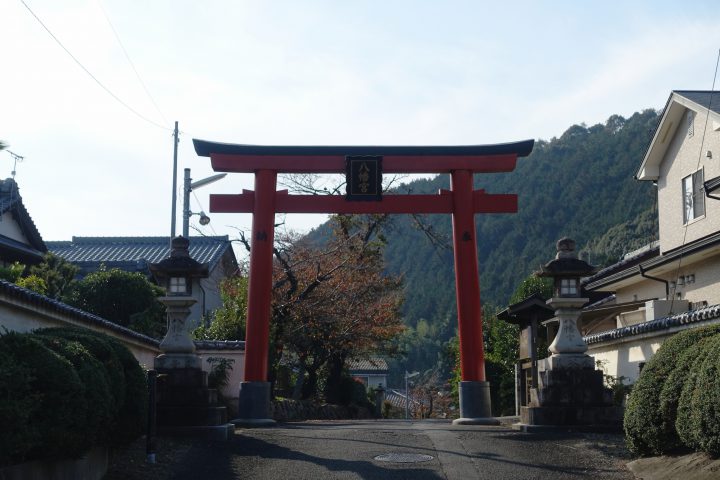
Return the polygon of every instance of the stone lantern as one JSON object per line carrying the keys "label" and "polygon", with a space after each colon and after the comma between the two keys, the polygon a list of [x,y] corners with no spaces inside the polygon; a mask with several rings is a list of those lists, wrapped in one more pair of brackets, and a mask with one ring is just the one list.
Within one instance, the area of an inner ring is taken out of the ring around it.
{"label": "stone lantern", "polygon": [[513,427],[527,431],[543,430],[557,428],[563,430],[576,428],[584,431],[618,429],[622,427],[622,408],[613,405],[611,392],[604,385],[602,371],[596,370],[593,358],[585,353],[588,348],[577,327],[577,321],[582,307],[589,301],[581,295],[580,279],[598,272],[596,268],[577,258],[574,241],[568,238],[557,241],[557,253],[555,258],[542,267],[536,275],[554,279],[554,295],[547,303],[552,308],[559,323],[558,331],[548,350],[551,354],[548,358],[538,361],[538,387],[530,389],[530,403],[520,408],[520,422]]}
{"label": "stone lantern", "polygon": [[149,265],[149,269],[159,283],[166,291],[166,295],[158,299],[166,306],[168,323],[168,330],[160,345],[163,354],[157,357],[155,363],[155,369],[172,368],[201,368],[200,359],[195,353],[195,347],[187,327],[187,320],[190,313],[190,308],[197,300],[191,296],[193,279],[208,277],[208,268],[207,264],[201,264],[190,257],[188,248],[189,240],[183,237],[177,237],[172,240],[170,256],[158,263]]}
{"label": "stone lantern", "polygon": [[195,353],[195,346],[187,327],[190,308],[197,301],[191,296],[193,280],[208,277],[208,264],[201,264],[190,257],[188,247],[190,241],[182,236],[172,239],[170,256],[158,263],[149,265],[150,270],[160,284],[166,291],[166,295],[158,299],[167,307],[168,332],[160,344],[161,354],[156,357],[154,364],[158,374],[157,419],[158,429],[161,434],[195,436],[216,439],[229,439],[235,427],[227,422],[227,409],[219,404],[217,391],[207,387],[207,373],[202,370],[201,358]]}
{"label": "stone lantern", "polygon": [[537,276],[553,278],[554,295],[547,303],[554,311],[559,324],[557,333],[549,348],[551,355],[548,360],[550,368],[561,367],[594,368],[593,359],[585,354],[588,348],[577,327],[577,320],[580,314],[580,308],[588,302],[589,298],[582,298],[580,284],[580,279],[596,273],[598,269],[577,258],[575,251],[575,241],[565,237],[557,242],[557,253],[555,259],[541,267],[541,271],[536,273]]}

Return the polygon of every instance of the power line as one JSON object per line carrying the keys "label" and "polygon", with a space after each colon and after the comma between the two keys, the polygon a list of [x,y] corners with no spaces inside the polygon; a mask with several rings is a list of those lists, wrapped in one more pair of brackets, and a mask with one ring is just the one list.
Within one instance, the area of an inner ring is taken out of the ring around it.
{"label": "power line", "polygon": [[101,87],[108,94],[127,109],[141,119],[157,127],[165,130],[172,131],[172,129],[162,125],[146,117],[134,109],[122,100],[114,93],[96,78],[60,41],[52,32],[32,10],[24,0],[20,0],[20,1],[30,13],[53,39],[73,60],[77,65]]}
{"label": "power line", "polygon": [[143,89],[155,108],[166,124],[170,123],[162,112],[152,96],[131,59],[120,38],[119,35],[102,5],[101,0],[97,0],[97,3],[113,33],[127,60],[134,72]]}

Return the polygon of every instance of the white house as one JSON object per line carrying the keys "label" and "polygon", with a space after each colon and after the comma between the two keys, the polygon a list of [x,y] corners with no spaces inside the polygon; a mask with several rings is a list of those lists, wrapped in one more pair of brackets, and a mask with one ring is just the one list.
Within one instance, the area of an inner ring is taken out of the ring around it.
{"label": "white house", "polygon": [[672,91],[650,144],[636,175],[636,180],[653,182],[657,187],[659,234],[657,241],[627,255],[619,262],[604,269],[584,281],[584,288],[590,292],[607,292],[613,294],[585,308],[581,318],[581,329],[590,349],[588,353],[605,363],[607,373],[634,381],[645,363],[669,336],[683,329],[720,322],[720,202],[710,196],[720,183],[720,92],[698,91]]}
{"label": "white house", "polygon": [[47,252],[47,248],[39,232],[22,201],[17,184],[11,177],[0,182],[0,266],[7,266],[17,261],[25,265],[33,265],[41,262],[43,255]]}

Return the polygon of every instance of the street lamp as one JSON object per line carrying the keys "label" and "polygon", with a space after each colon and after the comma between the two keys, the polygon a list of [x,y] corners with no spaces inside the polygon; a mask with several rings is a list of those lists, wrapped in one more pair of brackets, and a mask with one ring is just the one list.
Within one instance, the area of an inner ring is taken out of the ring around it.
{"label": "street lamp", "polygon": [[184,194],[183,213],[183,237],[188,238],[189,236],[189,220],[192,215],[200,215],[200,220],[199,221],[201,225],[206,225],[210,223],[210,218],[202,211],[198,213],[192,212],[190,210],[189,202],[190,192],[194,189],[207,185],[223,178],[227,175],[226,173],[218,174],[193,182],[191,180],[189,168],[184,168],[184,185],[183,190]]}
{"label": "street lamp", "polygon": [[406,398],[405,419],[409,419],[409,402],[410,394],[408,386],[408,379],[417,376],[420,372],[415,371],[417,372],[409,373],[406,369],[405,374],[405,384]]}

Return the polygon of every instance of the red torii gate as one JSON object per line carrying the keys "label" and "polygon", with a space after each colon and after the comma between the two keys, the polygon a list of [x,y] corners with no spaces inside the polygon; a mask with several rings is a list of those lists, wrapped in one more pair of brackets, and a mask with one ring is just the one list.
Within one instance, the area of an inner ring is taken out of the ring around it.
{"label": "red torii gate", "polygon": [[[518,157],[530,155],[534,144],[533,140],[504,144],[468,146],[265,146],[217,143],[193,139],[196,154],[210,158],[215,172],[255,173],[255,190],[232,195],[210,195],[210,211],[217,213],[253,213],[250,262],[244,381],[240,385],[239,418],[234,423],[249,425],[273,424],[270,413],[270,385],[267,381],[275,213],[336,213],[340,214],[407,213],[452,213],[454,256],[461,364],[460,418],[453,423],[491,423],[489,385],[485,377],[477,253],[474,213],[517,213],[517,196],[513,194],[488,194],[483,190],[473,190],[473,173],[513,172]],[[277,189],[277,173],[344,173],[349,169],[350,160],[381,159],[376,173],[450,173],[451,191],[442,190],[436,195],[376,195],[363,201],[353,201],[353,195],[293,195]]]}

